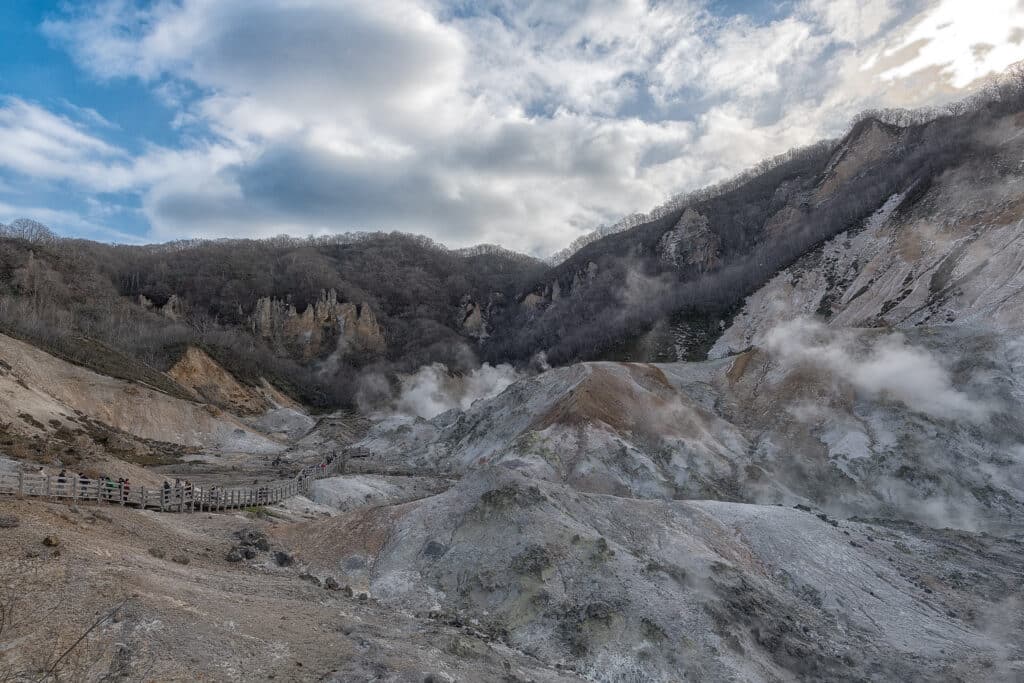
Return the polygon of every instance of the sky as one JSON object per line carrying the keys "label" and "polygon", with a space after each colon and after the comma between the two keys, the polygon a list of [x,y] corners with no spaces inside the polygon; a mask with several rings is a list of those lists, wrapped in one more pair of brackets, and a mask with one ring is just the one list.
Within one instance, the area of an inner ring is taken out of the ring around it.
{"label": "sky", "polygon": [[934,106],[963,97],[1012,63],[1024,59],[1024,0],[100,0],[56,2],[0,1],[0,223],[24,216],[43,222],[61,234],[122,243],[159,242],[184,238],[296,236],[370,230],[415,232],[453,247],[490,243],[537,255],[550,254],[580,235],[634,212],[649,210],[671,196],[728,178],[767,157],[843,133],[852,117],[866,108]]}

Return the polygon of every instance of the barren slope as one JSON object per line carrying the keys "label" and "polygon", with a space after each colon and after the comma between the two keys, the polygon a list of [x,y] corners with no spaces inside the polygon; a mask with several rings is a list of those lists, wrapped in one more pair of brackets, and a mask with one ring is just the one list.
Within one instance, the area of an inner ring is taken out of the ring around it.
{"label": "barren slope", "polygon": [[12,429],[22,432],[43,433],[57,428],[58,424],[72,430],[79,427],[74,423],[84,416],[141,438],[187,446],[255,452],[270,452],[283,448],[281,444],[257,433],[229,414],[215,407],[173,397],[146,386],[101,375],[61,360],[20,341],[0,334],[0,397],[0,421],[10,423]]}
{"label": "barren slope", "polygon": [[831,680],[957,678],[982,670],[1010,678],[1023,672],[1020,615],[1004,615],[1000,606],[1022,596],[1024,546],[1019,542],[929,530],[905,524],[838,522],[800,510],[720,502],[648,501],[578,492],[562,484],[539,481],[497,466],[476,470],[446,493],[404,505],[358,509],[327,520],[280,528],[277,535],[318,573],[330,573],[394,608],[440,612],[452,618],[478,620],[481,629],[544,661],[569,667],[594,680]]}

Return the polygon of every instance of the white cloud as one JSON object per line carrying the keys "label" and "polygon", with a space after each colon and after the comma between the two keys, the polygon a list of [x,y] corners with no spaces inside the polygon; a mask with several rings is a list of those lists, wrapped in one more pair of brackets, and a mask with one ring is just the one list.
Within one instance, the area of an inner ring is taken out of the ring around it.
{"label": "white cloud", "polygon": [[981,4],[975,0],[941,0],[917,20],[896,40],[885,47],[875,59],[890,57],[902,51],[911,51],[914,56],[885,70],[880,77],[889,80],[906,78],[929,68],[938,68],[955,88],[963,88],[977,80],[1002,70],[1011,64],[1024,58],[1024,48],[1011,40],[1014,30],[1024,27],[1024,5],[1018,0],[985,0]]}
{"label": "white cloud", "polygon": [[857,44],[876,36],[886,23],[896,18],[898,14],[898,5],[907,3],[896,0],[861,0],[855,3],[830,0],[809,0],[806,10],[821,23],[835,40]]}
{"label": "white cloud", "polygon": [[72,179],[85,182],[90,188],[103,190],[121,187],[130,182],[127,166],[127,155],[121,150],[92,135],[70,119],[56,115],[38,105],[13,97],[0,99],[0,159],[0,165],[25,175],[45,179]]}
{"label": "white cloud", "polygon": [[[154,0],[141,9],[129,0],[105,0],[46,23],[43,29],[97,78],[140,78],[177,112],[175,126],[206,132],[179,150],[154,148],[132,160],[68,119],[33,110],[31,127],[0,120],[0,131],[16,133],[0,164],[46,178],[75,179],[90,190],[129,189],[139,193],[154,237],[330,232],[361,228],[415,230],[455,246],[490,241],[529,251],[550,252],[592,228],[740,170],[761,159],[839,132],[853,114],[865,107],[933,104],[1021,49],[1009,40],[1013,25],[1024,26],[1011,0],[992,0],[996,20],[952,0],[923,3],[910,0],[803,0],[790,15],[770,22],[711,14],[703,1],[600,0],[566,3],[501,0],[455,3],[438,0]],[[944,64],[931,87],[904,87],[931,64]],[[983,32],[995,47],[970,53]]]}
{"label": "white cloud", "polygon": [[712,49],[702,55],[700,73],[702,86],[706,92],[714,94],[731,94],[746,99],[754,98],[776,92],[784,87],[783,79],[786,67],[814,62],[828,43],[828,39],[814,34],[813,26],[795,17],[791,17],[763,26],[755,26],[748,20],[731,21],[719,34]]}
{"label": "white cloud", "polygon": [[0,201],[0,223],[9,223],[19,218],[30,217],[50,227],[58,234],[68,236],[81,236],[93,239],[126,244],[138,244],[144,242],[137,236],[115,230],[71,211],[57,210],[45,207],[26,205],[14,205]]}

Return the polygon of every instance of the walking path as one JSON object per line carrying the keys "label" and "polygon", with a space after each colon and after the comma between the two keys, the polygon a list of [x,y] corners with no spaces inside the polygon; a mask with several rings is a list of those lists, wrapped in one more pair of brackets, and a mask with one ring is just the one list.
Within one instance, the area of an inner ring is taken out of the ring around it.
{"label": "walking path", "polygon": [[158,510],[164,512],[186,512],[236,509],[277,503],[293,496],[310,493],[310,481],[335,476],[342,471],[345,459],[337,458],[333,462],[305,467],[293,478],[250,487],[228,487],[214,486],[205,488],[192,486],[146,488],[123,484],[108,480],[85,479],[74,475],[64,477],[22,472],[0,474],[0,495],[44,498],[77,502],[92,501]]}

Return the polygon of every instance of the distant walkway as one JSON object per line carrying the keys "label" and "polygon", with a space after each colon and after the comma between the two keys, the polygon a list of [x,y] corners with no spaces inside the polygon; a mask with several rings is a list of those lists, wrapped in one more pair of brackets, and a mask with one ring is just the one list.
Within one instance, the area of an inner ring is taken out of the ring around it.
{"label": "distant walkway", "polygon": [[169,512],[219,511],[274,504],[295,496],[310,493],[310,481],[335,476],[344,469],[344,458],[336,458],[331,462],[303,468],[294,478],[250,487],[200,487],[189,485],[149,488],[107,480],[87,479],[73,475],[64,476],[27,473],[0,473],[0,495],[42,498],[67,502],[92,501]]}

